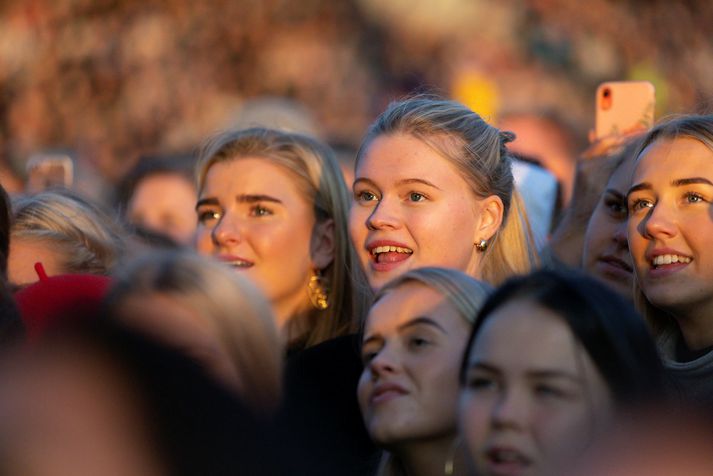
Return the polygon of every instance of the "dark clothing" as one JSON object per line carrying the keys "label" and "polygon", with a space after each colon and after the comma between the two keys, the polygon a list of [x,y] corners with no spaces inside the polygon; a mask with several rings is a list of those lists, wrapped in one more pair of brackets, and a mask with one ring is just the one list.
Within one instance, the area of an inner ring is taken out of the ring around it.
{"label": "dark clothing", "polygon": [[363,423],[356,396],[357,384],[363,368],[360,356],[360,343],[358,335],[349,335],[330,340],[292,355],[288,358],[286,366],[284,403],[279,418],[293,446],[298,449],[300,461],[300,471],[310,475],[370,476],[374,474],[378,465],[380,453],[370,440]]}

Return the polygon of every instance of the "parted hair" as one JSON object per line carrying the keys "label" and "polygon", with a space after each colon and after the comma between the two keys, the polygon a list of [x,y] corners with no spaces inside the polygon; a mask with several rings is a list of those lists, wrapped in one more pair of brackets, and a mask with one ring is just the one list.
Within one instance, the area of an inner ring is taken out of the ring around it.
{"label": "parted hair", "polygon": [[35,195],[17,198],[13,203],[11,231],[11,240],[18,239],[30,240],[47,243],[62,255],[62,267],[64,272],[70,274],[80,273],[102,275],[109,274],[125,251],[124,233],[117,221],[98,207],[77,195],[67,191],[45,191]]}
{"label": "parted hair", "polygon": [[491,238],[483,259],[480,278],[492,284],[498,284],[510,276],[529,272],[539,262],[524,207],[514,185],[512,170],[512,157],[505,145],[516,138],[513,133],[500,130],[489,124],[477,114],[460,103],[431,96],[417,96],[391,103],[369,128],[357,155],[357,164],[367,151],[372,141],[381,135],[398,134],[407,134],[421,140],[451,162],[469,185],[476,198],[481,199],[494,195],[500,198],[504,206],[503,222],[496,234]]}
{"label": "parted hair", "polygon": [[201,150],[196,172],[199,195],[203,188],[209,169],[217,163],[245,158],[262,158],[283,167],[292,174],[298,187],[312,202],[317,223],[330,219],[334,222],[334,257],[332,263],[321,271],[327,286],[330,305],[325,311],[315,310],[304,318],[310,320],[305,327],[309,329],[305,342],[305,346],[311,346],[332,338],[355,331],[367,309],[370,292],[356,255],[350,243],[347,225],[350,196],[334,154],[329,147],[309,136],[264,128],[251,128],[220,133],[208,141]]}

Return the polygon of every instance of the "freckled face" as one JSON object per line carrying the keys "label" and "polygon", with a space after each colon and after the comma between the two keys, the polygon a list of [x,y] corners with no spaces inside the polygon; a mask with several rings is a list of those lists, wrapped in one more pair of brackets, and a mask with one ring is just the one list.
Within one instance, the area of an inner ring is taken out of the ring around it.
{"label": "freckled face", "polygon": [[357,165],[353,188],[354,200],[350,215],[350,235],[371,285],[375,290],[395,277],[413,268],[427,266],[437,266],[454,268],[478,277],[479,257],[473,243],[488,237],[476,236],[481,202],[476,199],[471,188],[449,161],[424,142],[408,134],[389,134],[375,138]]}
{"label": "freckled face", "polygon": [[310,241],[315,222],[312,202],[297,186],[297,179],[286,169],[263,158],[242,158],[213,164],[208,172],[196,209],[198,216],[197,249],[200,254],[213,256],[231,265],[258,285],[272,303],[278,317],[294,315],[297,310],[309,305],[307,286],[313,267],[310,255]]}

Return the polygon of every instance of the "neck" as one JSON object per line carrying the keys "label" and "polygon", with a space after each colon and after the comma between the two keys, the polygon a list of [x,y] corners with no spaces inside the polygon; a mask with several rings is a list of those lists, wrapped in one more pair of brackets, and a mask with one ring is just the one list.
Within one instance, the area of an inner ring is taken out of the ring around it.
{"label": "neck", "polygon": [[407,476],[445,476],[446,462],[452,459],[453,465],[453,476],[466,476],[464,458],[461,444],[454,448],[456,438],[452,435],[446,438],[443,438],[437,441],[417,442],[411,442],[397,449],[393,452],[399,459]]}
{"label": "neck", "polygon": [[690,307],[682,312],[675,313],[675,318],[687,347],[693,351],[701,350],[707,347],[713,346],[713,310],[713,304],[705,306],[699,304]]}
{"label": "neck", "polygon": [[310,304],[303,299],[293,299],[289,300],[283,300],[272,303],[277,324],[283,336],[284,342],[288,343],[301,340],[307,333],[309,329],[310,314],[313,310]]}

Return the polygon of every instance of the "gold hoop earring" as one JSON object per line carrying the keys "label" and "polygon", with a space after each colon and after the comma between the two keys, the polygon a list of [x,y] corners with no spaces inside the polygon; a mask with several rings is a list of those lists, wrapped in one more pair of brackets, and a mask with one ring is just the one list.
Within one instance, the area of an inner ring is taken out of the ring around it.
{"label": "gold hoop earring", "polygon": [[444,467],[444,476],[452,476],[455,471],[455,465],[456,455],[459,447],[461,443],[461,437],[456,437],[450,447],[447,455]]}
{"label": "gold hoop earring", "polygon": [[477,243],[475,245],[476,249],[480,252],[484,252],[487,250],[488,244],[487,240],[483,239],[482,239]]}
{"label": "gold hoop earring", "polygon": [[324,282],[320,271],[316,270],[313,270],[313,274],[310,278],[308,285],[308,294],[313,307],[319,310],[324,310],[329,307],[328,294],[328,290]]}

